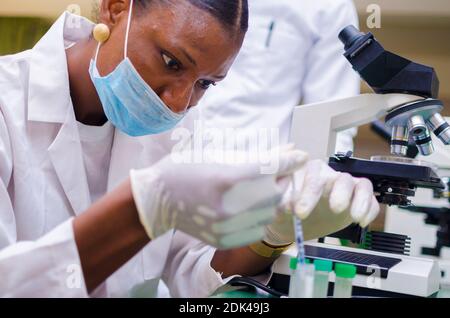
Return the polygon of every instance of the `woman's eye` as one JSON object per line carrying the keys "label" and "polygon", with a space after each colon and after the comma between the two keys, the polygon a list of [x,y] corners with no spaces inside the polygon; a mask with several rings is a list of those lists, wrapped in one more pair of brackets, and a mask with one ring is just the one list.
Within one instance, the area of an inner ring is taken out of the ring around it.
{"label": "woman's eye", "polygon": [[180,70],[181,66],[176,60],[163,53],[162,52],[162,57],[165,64],[169,69],[177,71]]}
{"label": "woman's eye", "polygon": [[216,86],[217,84],[216,82],[207,80],[200,80],[199,83],[202,88],[202,89],[208,89],[212,84],[212,86]]}

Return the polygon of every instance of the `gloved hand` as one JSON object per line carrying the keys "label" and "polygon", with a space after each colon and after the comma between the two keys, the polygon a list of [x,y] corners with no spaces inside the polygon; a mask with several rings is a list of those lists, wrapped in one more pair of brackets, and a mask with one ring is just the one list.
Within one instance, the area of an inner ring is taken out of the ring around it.
{"label": "gloved hand", "polygon": [[[131,182],[133,195],[139,214],[140,219],[150,238],[154,239],[171,229],[178,229],[211,245],[220,248],[229,248],[243,246],[261,239],[264,234],[264,227],[273,220],[284,191],[282,181],[305,163],[308,156],[303,152],[287,148],[267,155],[271,163],[278,163],[278,170],[271,174],[260,174],[264,170],[259,163],[236,163],[235,157],[246,158],[242,153],[227,153],[222,156],[222,163],[175,163],[172,156],[166,157],[150,168],[131,171]],[[220,160],[211,160],[208,162],[220,162]]]}
{"label": "gloved hand", "polygon": [[280,210],[274,222],[266,227],[264,241],[274,246],[288,244],[294,241],[295,237],[292,214],[285,212],[293,209],[296,215],[303,219],[303,228],[306,240],[323,236],[338,231],[353,222],[358,223],[364,228],[373,221],[379,213],[380,207],[373,193],[373,187],[369,180],[362,178],[355,178],[348,174],[335,171],[324,162],[320,160],[314,160],[308,162],[304,167],[295,173],[293,185],[286,193],[283,202],[284,208]]}

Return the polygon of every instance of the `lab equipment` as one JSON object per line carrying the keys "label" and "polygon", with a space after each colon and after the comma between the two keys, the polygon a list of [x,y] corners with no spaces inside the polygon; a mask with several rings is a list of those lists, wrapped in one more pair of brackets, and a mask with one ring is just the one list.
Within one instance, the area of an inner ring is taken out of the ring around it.
{"label": "lab equipment", "polygon": [[386,119],[387,126],[392,127],[392,137],[391,146],[394,154],[405,155],[404,147],[408,134],[412,136],[421,154],[430,155],[434,150],[430,136],[429,128],[438,136],[445,145],[450,143],[450,129],[448,125],[442,118],[439,113],[443,106],[441,101],[437,100],[439,88],[439,81],[434,69],[413,62],[387,51],[379,44],[371,33],[365,34],[361,33],[353,26],[347,26],[339,35],[340,40],[344,43],[346,51],[344,55],[349,61],[353,67],[377,94],[402,93],[412,94],[426,98],[394,109],[387,114]]}
{"label": "lab equipment", "polygon": [[[377,251],[395,254],[410,255],[411,243],[411,239],[409,236],[400,234],[376,231],[369,231],[368,228],[362,228],[356,224],[353,224],[337,232],[327,235],[330,237],[341,239],[367,250]],[[318,240],[324,243],[324,237]]]}
{"label": "lab equipment", "polygon": [[314,262],[315,269],[314,290],[314,298],[326,298],[328,295],[329,277],[330,271],[331,273],[333,268],[333,264],[331,261],[320,259],[315,259]]}
{"label": "lab equipment", "polygon": [[[439,82],[433,68],[415,63],[387,51],[381,46],[371,33],[363,34],[350,25],[341,32],[340,37],[345,46],[345,56],[353,67],[375,92],[343,99],[299,106],[295,108],[292,118],[291,139],[298,148],[308,152],[311,158],[324,159],[330,158],[330,166],[339,171],[348,172],[357,177],[368,177],[378,192],[377,199],[382,203],[406,206],[412,203],[408,198],[423,190],[442,191],[445,186],[433,167],[416,163],[380,160],[364,160],[353,158],[347,153],[333,157],[337,133],[345,129],[362,125],[384,117],[386,124],[391,132],[391,154],[399,156],[406,156],[408,145],[407,141],[411,135],[421,155],[431,157],[435,142],[430,132],[437,136],[444,144],[448,144],[448,133],[449,129],[440,115],[444,105],[438,99]],[[383,291],[382,295],[394,293],[427,297],[438,291],[440,275],[437,262],[430,259],[415,258],[372,251],[365,251],[337,246],[313,246],[309,243],[306,247],[307,258],[313,254],[318,257],[339,262],[343,259],[358,266],[358,272],[354,284],[365,289]],[[373,284],[367,284],[366,278],[359,276],[366,271],[380,273],[381,278],[374,279]],[[322,125],[316,125],[319,117]]]}
{"label": "lab equipment", "polygon": [[368,231],[366,234],[362,243],[364,249],[383,252],[389,253],[406,255],[410,255],[410,251],[411,239],[409,236],[400,234],[383,232],[375,231]]}
{"label": "lab equipment", "polygon": [[294,297],[295,293],[294,287],[295,289],[296,285],[294,282],[295,280],[294,275],[295,277],[295,272],[297,268],[298,264],[298,258],[296,257],[292,257],[290,258],[289,267],[291,271],[290,274],[290,278],[289,291],[288,293],[289,297]]}
{"label": "lab equipment", "polygon": [[[376,120],[371,123],[371,128],[373,132],[374,132],[383,138],[389,143],[391,144],[391,154],[401,156],[406,153],[406,158],[415,158],[419,152],[419,150],[413,140],[409,140],[409,136],[405,136],[403,133],[405,128],[403,128],[398,132],[388,128],[386,126],[381,120]],[[392,145],[391,140],[394,139],[399,139],[402,143]]]}
{"label": "lab equipment", "polygon": [[289,291],[289,298],[313,298],[314,292],[314,288],[315,268],[313,264],[307,263],[297,263],[295,269],[292,269],[292,273],[290,278]]}
{"label": "lab equipment", "polygon": [[[297,261],[299,265],[305,264],[305,260],[306,260],[305,256],[304,243],[304,238],[302,224],[300,217],[294,214],[294,224],[295,230],[294,228],[298,253],[297,257]],[[296,183],[295,176],[292,176],[292,186],[291,201],[293,205],[295,201],[295,199]],[[291,206],[291,211],[295,211],[295,206]]]}
{"label": "lab equipment", "polygon": [[410,206],[406,207],[401,207],[401,208],[411,212],[420,213],[427,215],[423,222],[426,224],[433,225],[437,226],[436,238],[435,242],[434,247],[429,246],[420,248],[423,255],[427,255],[439,257],[441,256],[441,252],[444,247],[450,247],[450,208],[446,207],[438,207],[416,206]]}
{"label": "lab equipment", "polygon": [[[430,129],[448,143],[448,129],[439,113],[443,110],[443,103],[436,99],[438,94],[439,82],[436,74],[433,68],[415,63],[387,51],[380,45],[371,33],[365,34],[360,33],[355,27],[349,26],[343,30],[340,36],[345,45],[345,56],[361,76],[377,94],[365,94],[353,97],[337,100],[300,106],[295,108],[292,120],[291,139],[299,148],[308,152],[312,158],[327,159],[334,151],[337,132],[352,127],[359,126],[385,116],[386,123],[392,130],[393,137],[392,154],[404,154],[404,143],[407,131],[415,136],[417,145],[424,155],[428,155],[432,151],[429,138],[425,136]],[[317,118],[321,118],[321,125],[316,124]],[[443,127],[439,130],[433,129],[438,125]]]}
{"label": "lab equipment", "polygon": [[306,257],[305,259],[304,241],[303,232],[301,220],[299,217],[295,216],[294,217],[295,230],[296,242],[298,251],[297,260],[298,264],[305,264],[305,263]]}
{"label": "lab equipment", "polygon": [[[312,260],[319,259],[331,261],[335,263],[342,263],[354,265],[357,273],[353,281],[353,296],[394,297],[429,297],[435,295],[439,290],[440,277],[441,273],[437,262],[431,259],[391,254],[342,246],[337,246],[321,243],[307,242],[305,244],[306,258]],[[287,293],[289,284],[289,277],[291,273],[289,263],[291,257],[296,257],[297,250],[291,248],[279,258],[273,265],[273,277],[269,284],[272,288],[280,292]],[[330,282],[334,283],[336,278],[334,273],[330,273]]]}
{"label": "lab equipment", "polygon": [[[406,155],[408,134],[412,136],[421,155],[430,155],[434,149],[429,130],[433,131],[446,145],[449,141],[448,136],[450,129],[440,115],[444,105],[438,99],[439,81],[433,68],[415,63],[385,50],[371,33],[366,34],[360,33],[354,26],[348,26],[338,35],[345,46],[345,56],[353,67],[377,94],[366,94],[344,99],[300,106],[295,108],[292,120],[291,139],[299,148],[308,152],[312,158],[326,159],[332,155],[334,151],[337,132],[373,121],[384,116],[386,124],[392,131],[391,153],[395,155]],[[368,177],[381,192],[378,198],[381,203],[403,205],[411,204],[407,197],[413,197],[418,187],[442,188],[443,186],[431,168],[408,164],[359,160],[348,155],[330,159],[330,163],[334,169],[362,177]],[[317,118],[321,118],[321,125],[316,125]],[[386,168],[390,170],[389,175],[386,174]]]}
{"label": "lab equipment", "polygon": [[356,267],[353,265],[339,263],[335,265],[335,273],[336,277],[335,279],[333,297],[336,298],[351,298],[352,294],[352,285],[353,279],[356,275]]}
{"label": "lab equipment", "polygon": [[330,167],[337,171],[349,173],[356,177],[364,177],[370,180],[374,187],[374,191],[379,202],[388,205],[408,206],[412,203],[408,198],[414,196],[417,188],[426,188],[436,190],[444,189],[444,185],[433,167],[422,162],[416,161],[411,161],[410,159],[393,157],[391,158],[375,157],[374,160],[366,160],[353,158],[350,152],[346,154],[339,154],[330,158],[329,163]]}
{"label": "lab equipment", "polygon": [[[291,259],[291,263],[290,266],[292,270],[290,286],[289,297],[296,298],[313,298],[313,291],[314,269],[311,269],[311,264],[306,264],[306,260],[304,246],[304,240],[301,219],[294,214],[293,220],[296,243],[298,253],[296,259]],[[292,177],[292,183],[291,202],[294,202],[296,187],[296,182],[295,177]],[[295,211],[295,207],[293,205],[290,210]],[[312,276],[312,282],[311,283],[311,275]]]}
{"label": "lab equipment", "polygon": [[[420,154],[415,160],[425,160],[434,166],[445,187],[442,189],[433,190],[427,189],[418,189],[414,201],[414,205],[406,207],[389,206],[386,211],[385,226],[386,230],[410,236],[412,238],[411,245],[411,255],[430,258],[438,261],[440,269],[442,273],[441,284],[446,285],[450,285],[450,206],[449,186],[450,168],[450,151],[436,140],[435,145],[435,152],[431,155],[425,158]],[[445,118],[446,123],[450,118]],[[403,224],[408,224],[407,228]]]}

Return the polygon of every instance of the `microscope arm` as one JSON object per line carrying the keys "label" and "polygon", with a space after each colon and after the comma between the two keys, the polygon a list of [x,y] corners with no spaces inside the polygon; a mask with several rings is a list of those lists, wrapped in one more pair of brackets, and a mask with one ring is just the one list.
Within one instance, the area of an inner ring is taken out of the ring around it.
{"label": "microscope arm", "polygon": [[326,159],[334,154],[337,133],[348,128],[357,127],[371,122],[384,116],[390,111],[401,105],[424,99],[423,97],[413,95],[399,94],[364,94],[348,98],[305,105],[298,106],[294,108],[290,135],[290,140],[295,144],[297,148],[305,151],[309,153],[311,159]]}

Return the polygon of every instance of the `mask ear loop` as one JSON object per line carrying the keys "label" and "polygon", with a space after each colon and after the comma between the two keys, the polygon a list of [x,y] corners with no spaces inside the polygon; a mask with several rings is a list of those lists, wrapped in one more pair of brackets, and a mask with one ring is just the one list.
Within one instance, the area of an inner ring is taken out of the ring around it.
{"label": "mask ear loop", "polygon": [[101,44],[100,41],[97,46],[97,47],[94,59],[95,65],[97,65],[97,62],[100,48]]}
{"label": "mask ear loop", "polygon": [[133,0],[130,0],[129,14],[127,23],[127,27],[126,31],[124,47],[124,59],[127,59],[127,54],[128,42],[129,34],[131,23],[132,14],[133,8]]}
{"label": "mask ear loop", "polygon": [[[130,5],[128,18],[126,32],[125,36],[124,51],[124,59],[127,59],[127,53],[128,43],[129,33],[131,25],[131,20],[133,8],[134,1],[132,0],[130,0]],[[97,47],[94,59],[95,64],[97,65],[97,62],[100,48],[102,43],[100,41],[97,46]]]}

